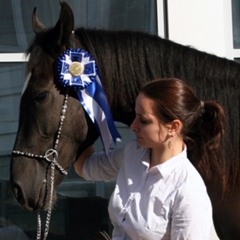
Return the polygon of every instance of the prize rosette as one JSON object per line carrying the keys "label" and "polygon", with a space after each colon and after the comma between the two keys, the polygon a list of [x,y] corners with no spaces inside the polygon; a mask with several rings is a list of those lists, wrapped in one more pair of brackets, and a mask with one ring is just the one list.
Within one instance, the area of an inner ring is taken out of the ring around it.
{"label": "prize rosette", "polygon": [[63,86],[71,86],[76,90],[82,90],[86,88],[93,82],[96,80],[96,64],[91,54],[90,55],[87,51],[80,49],[73,49],[69,50],[66,50],[59,58],[57,62],[57,70],[60,82]]}
{"label": "prize rosette", "polygon": [[58,58],[57,63],[57,72],[59,79],[60,83],[65,87],[73,88],[77,92],[80,102],[99,131],[101,139],[103,143],[106,153],[110,146],[112,139],[116,144],[116,141],[120,141],[121,137],[117,130],[113,120],[106,96],[99,76],[98,71],[97,65],[92,55],[88,52],[82,49],[70,49],[72,50],[67,50]]}

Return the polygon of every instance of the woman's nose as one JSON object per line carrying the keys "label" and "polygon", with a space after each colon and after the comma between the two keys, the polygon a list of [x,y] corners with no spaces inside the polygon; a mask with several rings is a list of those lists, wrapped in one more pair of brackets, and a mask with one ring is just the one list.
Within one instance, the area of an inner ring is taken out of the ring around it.
{"label": "woman's nose", "polygon": [[136,132],[137,131],[135,122],[135,118],[130,126],[131,129]]}

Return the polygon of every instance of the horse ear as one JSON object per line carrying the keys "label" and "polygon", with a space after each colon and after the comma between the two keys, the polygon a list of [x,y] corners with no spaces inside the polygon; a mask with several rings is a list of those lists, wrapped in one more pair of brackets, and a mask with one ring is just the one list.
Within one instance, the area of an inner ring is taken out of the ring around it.
{"label": "horse ear", "polygon": [[37,33],[41,32],[46,29],[46,26],[38,19],[37,15],[36,6],[33,11],[32,20],[33,31],[37,34]]}
{"label": "horse ear", "polygon": [[69,44],[69,40],[72,33],[74,29],[74,16],[72,10],[68,4],[64,1],[62,1],[60,2],[61,6],[61,10],[59,19],[57,23],[54,28],[55,35],[57,39],[55,39],[57,43],[57,45],[61,47],[63,45]]}

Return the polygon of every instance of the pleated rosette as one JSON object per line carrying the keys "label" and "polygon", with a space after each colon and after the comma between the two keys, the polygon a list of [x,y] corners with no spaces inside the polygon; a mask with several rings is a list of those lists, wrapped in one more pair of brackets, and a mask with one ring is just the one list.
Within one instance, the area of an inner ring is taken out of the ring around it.
{"label": "pleated rosette", "polygon": [[77,92],[80,102],[99,131],[102,142],[104,146],[106,152],[108,152],[110,146],[112,141],[116,144],[116,141],[120,141],[121,137],[117,130],[115,125],[113,119],[106,96],[105,92],[102,85],[98,71],[97,65],[92,55],[88,52],[82,49],[70,49],[72,50],[67,50],[58,58],[57,63],[57,72],[60,82],[63,86],[73,88]]}

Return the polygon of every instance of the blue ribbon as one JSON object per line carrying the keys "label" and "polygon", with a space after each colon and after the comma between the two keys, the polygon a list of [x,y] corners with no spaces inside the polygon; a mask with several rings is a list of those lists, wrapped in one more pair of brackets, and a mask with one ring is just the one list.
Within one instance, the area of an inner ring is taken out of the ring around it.
{"label": "blue ribbon", "polygon": [[111,139],[116,145],[116,141],[122,139],[116,128],[103,87],[98,73],[98,69],[95,61],[92,55],[88,52],[84,50],[80,49],[72,49],[66,51],[58,58],[57,63],[57,69],[59,80],[62,85],[66,87],[71,87],[78,92],[77,93],[80,101],[86,111],[94,123],[97,128],[99,132],[106,152],[109,150]]}

